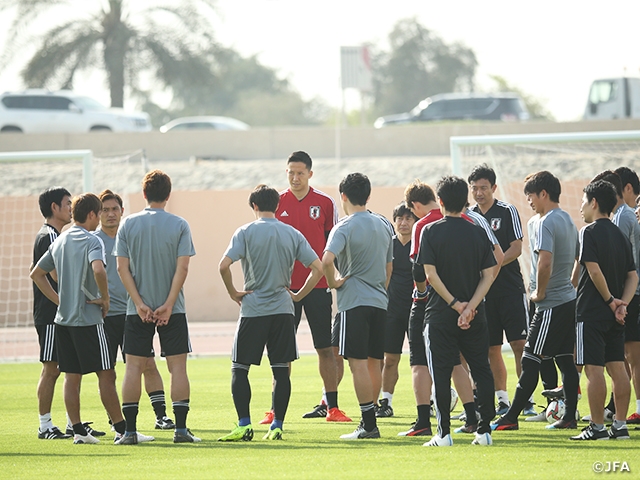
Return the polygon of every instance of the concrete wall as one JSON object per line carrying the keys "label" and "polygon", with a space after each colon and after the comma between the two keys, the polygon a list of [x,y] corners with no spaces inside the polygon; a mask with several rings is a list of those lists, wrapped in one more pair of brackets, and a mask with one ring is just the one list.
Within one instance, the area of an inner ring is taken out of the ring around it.
{"label": "concrete wall", "polygon": [[[280,128],[256,128],[248,131],[174,132],[163,134],[156,131],[145,133],[104,133],[28,135],[4,133],[0,135],[0,152],[71,149],[91,149],[96,156],[145,149],[148,157],[154,160],[167,160],[186,159],[192,156],[235,159],[275,159],[287,157],[291,151],[302,149],[310,152],[314,158],[333,158],[336,153],[336,129],[319,127],[284,127]],[[340,130],[341,157],[365,157],[411,155],[449,155],[449,137],[463,135],[521,134],[532,133],[554,133],[588,131],[634,130],[640,129],[640,120],[613,120],[611,121],[555,123],[551,122],[497,123],[492,122],[476,123],[452,123],[428,125],[410,125],[375,129],[371,127],[358,127]]]}

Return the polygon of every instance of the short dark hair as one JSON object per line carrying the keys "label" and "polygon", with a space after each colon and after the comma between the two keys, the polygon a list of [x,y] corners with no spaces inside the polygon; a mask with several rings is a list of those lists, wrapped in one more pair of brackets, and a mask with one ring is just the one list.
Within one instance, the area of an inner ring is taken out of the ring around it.
{"label": "short dark hair", "polygon": [[636,196],[640,194],[640,180],[636,172],[627,167],[623,167],[616,168],[615,172],[620,176],[623,191],[627,184],[630,184],[634,193]]}
{"label": "short dark hair", "polygon": [[614,185],[606,180],[597,180],[589,183],[583,190],[589,203],[595,198],[597,202],[600,213],[609,216],[613,210],[618,200]]}
{"label": "short dark hair", "polygon": [[165,173],[159,170],[153,170],[145,175],[142,182],[142,188],[146,199],[150,202],[164,202],[169,198],[172,186],[170,177]]}
{"label": "short dark hair", "polygon": [[613,185],[618,198],[622,198],[622,194],[623,186],[621,179],[619,175],[613,171],[609,170],[606,170],[596,175],[593,179],[591,179],[590,183],[601,180],[607,181]]}
{"label": "short dark hair", "polygon": [[76,223],[85,223],[90,212],[94,212],[98,217],[102,208],[102,203],[96,195],[92,193],[84,193],[73,198],[72,203],[72,210],[73,218]]}
{"label": "short dark hair", "polygon": [[62,201],[65,196],[71,197],[70,193],[65,187],[55,186],[57,187],[52,187],[42,192],[39,197],[39,207],[42,214],[44,218],[49,218],[53,216],[53,212],[51,206],[52,203],[56,203],[57,205],[61,207]]}
{"label": "short dark hair", "polygon": [[417,179],[416,179],[406,187],[404,192],[405,198],[405,202],[408,207],[411,207],[413,202],[418,202],[424,205],[427,205],[432,202],[435,202],[436,198],[433,189],[428,184],[424,183]]}
{"label": "short dark hair", "polygon": [[350,173],[339,183],[339,193],[344,193],[353,206],[365,206],[370,195],[371,191],[371,184],[367,176],[361,173]]}
{"label": "short dark hair", "polygon": [[291,154],[287,160],[287,164],[294,162],[299,162],[305,164],[306,168],[310,171],[312,168],[312,160],[310,156],[306,152],[302,151],[296,151]]}
{"label": "short dark hair", "polygon": [[275,213],[279,203],[280,197],[278,191],[264,184],[260,184],[254,188],[249,197],[249,205],[252,209],[254,204],[257,206],[260,212],[270,212]]}
{"label": "short dark hair", "polygon": [[393,219],[394,221],[399,217],[403,217],[401,216],[407,215],[411,217],[416,221],[419,219],[412,213],[412,212],[410,208],[408,208],[406,202],[403,201],[400,203],[394,208],[393,213]]}
{"label": "short dark hair", "polygon": [[485,163],[483,163],[474,167],[468,177],[468,183],[471,184],[471,183],[481,179],[487,179],[492,187],[496,182],[496,176],[495,171],[491,168]]}
{"label": "short dark hair", "polygon": [[524,195],[533,194],[539,195],[543,190],[547,192],[551,201],[557,203],[558,203],[561,192],[561,184],[557,177],[556,177],[548,171],[541,171],[528,175],[525,180]]}
{"label": "short dark hair", "polygon": [[468,196],[469,190],[467,182],[463,178],[455,176],[445,176],[437,183],[436,188],[437,195],[441,200],[447,212],[456,213],[462,212],[468,201]]}
{"label": "short dark hair", "polygon": [[116,200],[120,207],[122,208],[123,206],[123,201],[121,197],[117,194],[108,189],[104,189],[99,195],[99,198],[102,203],[109,200]]}

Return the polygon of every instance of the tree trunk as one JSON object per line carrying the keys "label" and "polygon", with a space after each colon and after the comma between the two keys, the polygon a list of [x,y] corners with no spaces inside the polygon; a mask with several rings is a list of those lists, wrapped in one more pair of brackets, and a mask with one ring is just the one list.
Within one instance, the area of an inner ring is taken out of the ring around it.
{"label": "tree trunk", "polygon": [[125,25],[121,22],[121,2],[117,0],[110,0],[111,10],[106,15],[103,21],[103,34],[104,50],[103,55],[108,78],[112,107],[123,107],[124,97],[125,75],[125,59],[131,34]]}

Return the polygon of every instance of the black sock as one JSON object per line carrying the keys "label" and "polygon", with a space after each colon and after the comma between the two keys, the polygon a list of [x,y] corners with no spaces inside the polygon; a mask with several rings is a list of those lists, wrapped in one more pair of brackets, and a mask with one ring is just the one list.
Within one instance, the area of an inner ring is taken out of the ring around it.
{"label": "black sock", "polygon": [[148,393],[151,403],[153,409],[155,413],[157,419],[161,419],[166,416],[166,410],[165,395],[164,390],[159,390],[152,392]]}
{"label": "black sock", "polygon": [[85,427],[82,422],[75,424],[72,426],[74,433],[75,434],[83,436],[87,436],[87,432]]}
{"label": "black sock", "polygon": [[124,434],[126,429],[126,421],[124,420],[112,425],[116,432],[122,434]]}
{"label": "black sock", "polygon": [[368,402],[363,404],[360,404],[360,408],[362,417],[363,426],[366,431],[371,431],[377,427],[376,419],[375,415],[374,402]]}
{"label": "black sock", "polygon": [[177,401],[172,402],[173,412],[175,416],[175,421],[176,429],[186,429],[186,423],[187,415],[189,411],[189,398],[183,400]]}
{"label": "black sock", "polygon": [[541,361],[539,357],[525,352],[521,360],[522,370],[517,386],[515,395],[512,403],[506,415],[509,420],[516,423],[518,417],[528,402],[531,395],[537,386]]}
{"label": "black sock", "polygon": [[287,411],[291,393],[291,385],[289,373],[289,366],[286,364],[282,365],[278,364],[272,366],[273,377],[275,381],[273,392],[273,396],[274,418],[283,422]]}
{"label": "black sock", "polygon": [[430,404],[425,404],[419,405],[417,407],[418,418],[416,423],[414,427],[416,430],[419,429],[426,428],[430,426],[430,415],[431,411],[430,408]]}
{"label": "black sock", "polygon": [[250,417],[250,411],[251,389],[248,378],[249,365],[245,365],[235,364],[232,370],[232,376],[231,387],[232,395],[238,418],[245,418]]}
{"label": "black sock", "polygon": [[573,354],[568,354],[566,355],[560,355],[555,358],[555,360],[561,372],[562,376],[563,386],[565,398],[565,414],[562,418],[566,421],[576,420],[575,419],[579,381],[579,376],[575,364]]}
{"label": "black sock", "polygon": [[540,375],[543,385],[543,389],[548,390],[557,388],[558,384],[558,374],[556,368],[555,363],[553,358],[544,358],[541,363],[540,368]]}
{"label": "black sock", "polygon": [[122,411],[126,422],[126,432],[137,432],[137,417],[139,409],[139,402],[132,402],[130,403],[124,403],[122,407]]}
{"label": "black sock", "polygon": [[478,421],[476,414],[477,409],[475,402],[469,402],[463,405],[465,411],[466,417],[465,425],[477,425]]}
{"label": "black sock", "polygon": [[337,408],[338,406],[338,392],[336,391],[334,392],[326,392],[327,404],[328,409]]}

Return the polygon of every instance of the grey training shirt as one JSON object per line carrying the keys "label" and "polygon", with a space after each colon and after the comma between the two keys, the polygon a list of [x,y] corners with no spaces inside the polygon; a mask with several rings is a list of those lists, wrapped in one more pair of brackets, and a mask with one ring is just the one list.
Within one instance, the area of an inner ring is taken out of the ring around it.
{"label": "grey training shirt", "polygon": [[242,226],[236,230],[224,255],[235,261],[241,260],[244,277],[244,290],[253,292],[243,296],[241,304],[241,317],[255,317],[279,314],[294,314],[294,305],[288,290],[295,261],[300,261],[307,269],[318,257],[302,234],[294,228],[274,218],[261,218]]}
{"label": "grey training shirt", "polygon": [[[640,276],[640,264],[639,260],[640,254],[640,225],[636,219],[634,210],[625,203],[623,203],[615,212],[612,218],[612,222],[621,229],[623,233],[629,240],[631,244],[632,252],[638,275]],[[640,281],[636,290],[636,295],[640,295]]]}
{"label": "grey training shirt", "polygon": [[100,238],[104,244],[106,257],[106,268],[108,280],[108,284],[110,299],[110,308],[107,316],[121,315],[126,313],[128,294],[118,274],[116,258],[114,254],[115,238],[111,237],[99,228],[93,233]]}

